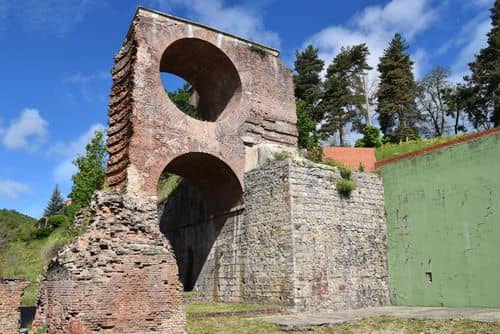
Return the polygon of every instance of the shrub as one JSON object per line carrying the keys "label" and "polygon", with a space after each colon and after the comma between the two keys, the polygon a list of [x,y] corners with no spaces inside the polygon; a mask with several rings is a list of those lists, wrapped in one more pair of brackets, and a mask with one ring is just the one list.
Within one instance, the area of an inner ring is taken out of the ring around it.
{"label": "shrub", "polygon": [[48,227],[44,227],[38,228],[33,231],[33,238],[36,239],[43,239],[49,236],[53,231],[54,230],[53,227],[49,226]]}
{"label": "shrub", "polygon": [[51,226],[55,228],[59,227],[68,222],[68,217],[64,215],[51,215],[53,216],[49,216],[47,220],[48,226]]}
{"label": "shrub", "polygon": [[352,180],[344,179],[344,178],[339,180],[336,184],[336,189],[338,193],[342,196],[347,197],[349,197],[352,191],[356,189],[356,183]]}
{"label": "shrub", "polygon": [[364,164],[361,162],[360,163],[358,169],[359,172],[364,172],[365,170]]}
{"label": "shrub", "polygon": [[291,154],[289,152],[285,151],[280,151],[282,152],[277,152],[273,153],[273,160],[276,161],[282,161],[286,159],[291,157]]}
{"label": "shrub", "polygon": [[340,173],[342,178],[350,181],[352,172],[349,168],[345,167],[340,167]]}
{"label": "shrub", "polygon": [[381,146],[382,145],[382,141],[380,131],[377,127],[373,126],[365,126],[365,127],[362,132],[363,134],[363,138],[358,139],[355,144],[356,147],[373,147],[377,148]]}

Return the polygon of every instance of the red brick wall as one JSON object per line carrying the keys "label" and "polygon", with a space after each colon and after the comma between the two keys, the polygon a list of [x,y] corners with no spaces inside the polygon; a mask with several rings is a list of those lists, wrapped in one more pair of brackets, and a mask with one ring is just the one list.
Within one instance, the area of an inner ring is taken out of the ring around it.
{"label": "red brick wall", "polygon": [[25,289],[30,283],[21,279],[9,278],[0,278],[0,333],[2,334],[19,333],[20,317],[20,313],[19,309],[22,295]]}
{"label": "red brick wall", "polygon": [[375,148],[363,148],[341,147],[323,147],[323,159],[330,159],[335,160],[349,167],[358,170],[361,163],[364,167],[364,171],[369,172],[374,171],[376,159],[375,154]]}

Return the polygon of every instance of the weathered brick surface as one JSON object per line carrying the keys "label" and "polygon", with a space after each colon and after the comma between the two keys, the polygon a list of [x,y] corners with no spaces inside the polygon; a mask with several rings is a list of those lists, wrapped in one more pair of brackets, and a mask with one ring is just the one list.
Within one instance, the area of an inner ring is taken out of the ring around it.
{"label": "weathered brick surface", "polygon": [[49,333],[185,333],[185,315],[182,302],[181,287],[177,275],[177,268],[170,245],[159,230],[156,204],[154,199],[126,197],[116,193],[96,193],[91,204],[89,227],[87,231],[61,250],[51,262],[43,280],[36,321],[37,325],[46,324]]}
{"label": "weathered brick surface", "polygon": [[20,320],[20,313],[19,309],[22,295],[25,288],[30,284],[27,281],[15,278],[0,278],[0,334],[13,334],[19,332]]}
{"label": "weathered brick surface", "polygon": [[[116,56],[113,71],[113,84],[109,109],[108,170],[108,183],[114,189],[125,189],[130,193],[155,194],[158,179],[165,167],[177,157],[192,152],[199,152],[209,154],[223,161],[237,178],[242,189],[245,166],[245,146],[263,142],[273,142],[294,147],[297,143],[296,120],[292,74],[279,60],[277,51],[213,29],[139,7],[122,48]],[[192,83],[200,98],[198,107],[202,115],[202,121],[183,114],[169,99],[160,79],[160,70],[180,75]],[[212,168],[208,165],[200,167]]]}

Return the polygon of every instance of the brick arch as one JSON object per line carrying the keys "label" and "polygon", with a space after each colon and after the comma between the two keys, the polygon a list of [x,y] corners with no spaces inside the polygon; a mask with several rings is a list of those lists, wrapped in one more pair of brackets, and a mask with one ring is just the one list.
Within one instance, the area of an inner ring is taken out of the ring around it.
{"label": "brick arch", "polygon": [[203,120],[208,121],[215,121],[220,119],[234,111],[241,97],[241,81],[238,72],[230,58],[226,55],[224,51],[211,43],[198,38],[181,38],[170,44],[165,50],[162,55],[160,63],[160,72],[166,72],[174,74],[183,78],[192,85],[197,95],[197,108]]}
{"label": "brick arch", "polygon": [[227,163],[215,156],[207,153],[199,152],[191,152],[178,155],[173,159],[164,167],[163,171],[181,176],[199,189],[206,203],[208,210],[213,213],[223,212],[242,203],[242,186],[238,178],[235,173]]}

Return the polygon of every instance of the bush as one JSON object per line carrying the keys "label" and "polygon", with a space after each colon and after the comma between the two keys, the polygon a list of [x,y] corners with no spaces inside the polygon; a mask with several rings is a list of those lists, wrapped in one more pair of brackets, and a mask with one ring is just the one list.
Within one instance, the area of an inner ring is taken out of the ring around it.
{"label": "bush", "polygon": [[345,167],[340,167],[340,173],[342,178],[350,181],[352,172],[349,168]]}
{"label": "bush", "polygon": [[48,223],[47,225],[52,227],[55,228],[62,226],[64,224],[68,223],[68,217],[64,215],[53,215],[48,217],[47,222]]}
{"label": "bush", "polygon": [[364,172],[365,170],[364,164],[361,162],[360,163],[358,169],[359,172]]}
{"label": "bush", "polygon": [[358,139],[355,144],[356,147],[373,147],[377,148],[381,146],[382,145],[382,141],[380,131],[377,127],[373,126],[365,126],[362,133],[363,134],[363,138]]}
{"label": "bush", "polygon": [[33,231],[33,239],[43,239],[49,236],[53,231],[54,230],[53,227],[49,226],[48,227],[44,227],[38,228]]}
{"label": "bush", "polygon": [[336,187],[337,192],[342,196],[347,197],[349,197],[352,191],[356,189],[356,183],[352,180],[345,179],[343,178],[337,182]]}

